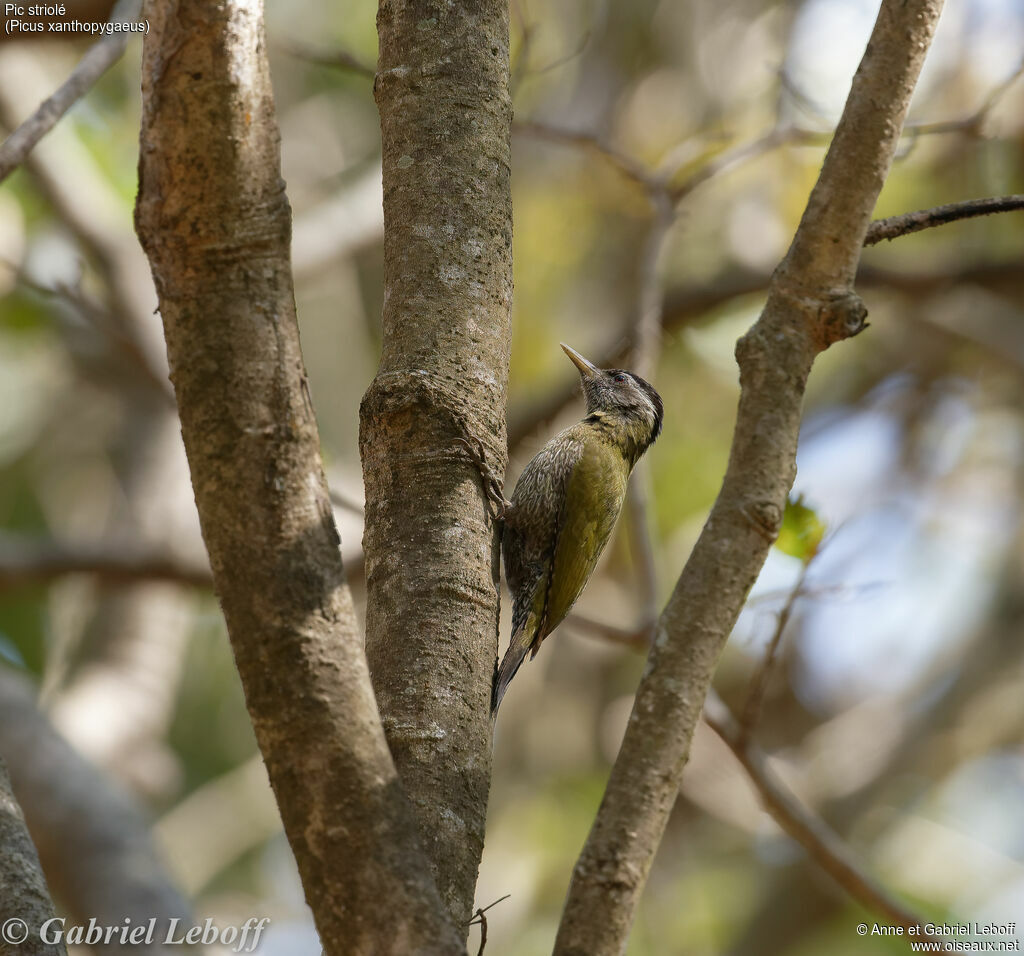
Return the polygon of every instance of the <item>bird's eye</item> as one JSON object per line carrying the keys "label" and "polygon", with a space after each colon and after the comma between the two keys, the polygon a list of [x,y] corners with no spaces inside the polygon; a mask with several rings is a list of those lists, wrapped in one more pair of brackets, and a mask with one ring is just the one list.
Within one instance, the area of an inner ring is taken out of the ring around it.
{"label": "bird's eye", "polygon": [[623,383],[627,381],[627,377],[624,373],[619,373],[614,376],[613,381],[616,383]]}

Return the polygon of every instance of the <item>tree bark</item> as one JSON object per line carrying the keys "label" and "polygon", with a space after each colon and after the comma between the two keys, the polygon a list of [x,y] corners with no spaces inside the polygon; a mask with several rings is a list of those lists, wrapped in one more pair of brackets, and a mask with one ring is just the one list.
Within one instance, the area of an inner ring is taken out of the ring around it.
{"label": "tree bark", "polygon": [[280,175],[279,139],[266,60],[262,3],[257,0],[149,2],[143,12],[152,25],[143,50],[143,108],[137,229],[151,261],[201,526],[253,723],[325,953],[464,953],[464,945],[441,905],[382,731],[341,558],[320,457],[311,399],[300,352],[289,263],[290,212]]}
{"label": "tree bark", "polygon": [[574,872],[555,947],[558,956],[623,953],[638,901],[675,798],[691,740],[718,657],[779,530],[786,498],[795,476],[795,456],[806,380],[816,355],[833,343],[863,330],[865,310],[851,288],[873,207],[889,170],[909,101],[941,10],[940,0],[884,0],[821,173],[788,254],[774,275],[762,316],[736,346],[742,391],[729,463],[718,499],[658,624],[656,637],[602,804]]}
{"label": "tree bark", "polygon": [[39,931],[43,923],[55,916],[53,907],[35,848],[29,836],[21,810],[13,794],[4,763],[0,759],[0,928],[0,953],[21,956],[66,956],[64,944],[51,945],[43,942]]}
{"label": "tree bark", "polygon": [[505,421],[511,294],[510,98],[508,87],[508,0],[474,0],[460,4],[381,0],[378,16],[380,59],[375,89],[383,135],[385,296],[381,366],[362,403],[360,443],[366,491],[367,652],[387,735],[444,901],[459,926],[469,921],[483,840],[491,761],[490,691],[497,650],[498,598],[497,537],[485,511],[479,475],[458,438],[482,441],[490,467],[500,476],[506,464]]}

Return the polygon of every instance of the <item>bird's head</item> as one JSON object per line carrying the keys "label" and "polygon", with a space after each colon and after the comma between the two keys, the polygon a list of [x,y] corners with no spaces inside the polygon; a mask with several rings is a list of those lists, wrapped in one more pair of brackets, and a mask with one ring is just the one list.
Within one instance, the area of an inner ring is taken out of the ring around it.
{"label": "bird's head", "polygon": [[563,342],[560,346],[580,372],[588,416],[598,415],[605,418],[612,424],[626,429],[641,452],[658,437],[663,426],[663,400],[648,382],[631,372],[620,369],[600,369]]}

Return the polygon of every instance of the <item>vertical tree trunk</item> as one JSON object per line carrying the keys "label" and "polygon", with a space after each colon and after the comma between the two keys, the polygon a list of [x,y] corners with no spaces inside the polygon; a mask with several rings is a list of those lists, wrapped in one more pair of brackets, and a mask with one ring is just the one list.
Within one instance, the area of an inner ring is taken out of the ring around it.
{"label": "vertical tree trunk", "polygon": [[360,441],[366,489],[367,651],[387,736],[444,900],[459,925],[469,920],[483,839],[491,760],[490,692],[495,659],[498,610],[497,538],[486,516],[478,475],[458,437],[482,440],[490,466],[500,475],[506,463],[504,408],[506,397],[512,275],[507,0],[472,0],[459,4],[381,0],[378,16],[380,59],[375,89],[382,125],[385,228],[385,298],[381,366],[362,403]]}
{"label": "vertical tree trunk", "polygon": [[462,941],[443,910],[382,732],[341,558],[319,454],[318,437],[298,339],[289,262],[290,212],[280,176],[279,140],[267,67],[261,0],[149,2],[143,14],[152,26],[144,44],[141,150],[137,227],[153,269],[202,531],[254,726],[326,954],[464,952]]}

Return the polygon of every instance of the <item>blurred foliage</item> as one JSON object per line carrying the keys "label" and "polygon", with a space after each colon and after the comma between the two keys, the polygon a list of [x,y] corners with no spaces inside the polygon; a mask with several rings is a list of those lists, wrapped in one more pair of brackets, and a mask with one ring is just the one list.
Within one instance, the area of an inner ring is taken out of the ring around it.
{"label": "blurred foliage", "polygon": [[798,558],[805,566],[816,556],[826,532],[826,526],[817,515],[813,508],[807,506],[802,495],[787,499],[780,531],[775,545],[782,553]]}
{"label": "blurred foliage", "polygon": [[[1024,230],[1018,213],[948,226],[866,250],[865,264],[886,274],[862,284],[872,330],[820,357],[809,385],[797,483],[781,536],[719,666],[716,688],[738,711],[793,583],[829,528],[789,622],[755,735],[801,798],[849,840],[869,870],[928,917],[1013,920],[1024,905],[1022,710],[1020,477],[1024,439]],[[558,341],[594,357],[631,337],[651,207],[641,186],[621,174],[607,151],[683,177],[778,127],[807,133],[721,172],[685,198],[660,260],[662,289],[706,292],[707,308],[667,319],[654,380],[666,403],[665,432],[647,457],[659,596],[668,597],[725,471],[738,390],[732,347],[761,308],[743,277],[767,275],[787,249],[875,14],[871,2],[745,0],[512,2],[512,48],[516,118],[594,137],[589,147],[514,131],[515,290],[509,419],[575,379]],[[170,501],[190,498],[186,481],[165,488],[160,404],[139,363],[159,337],[159,318],[141,307],[128,316],[113,289],[131,232],[137,155],[139,49],[137,44],[45,142],[71,194],[61,199],[31,165],[0,186],[0,513],[3,531],[63,542],[147,542],[185,553],[201,547],[194,521],[171,511]],[[332,245],[361,219],[359,190],[379,162],[379,130],[368,77],[310,59],[340,49],[369,65],[376,58],[372,0],[338,6],[268,0],[268,32],[288,189],[299,235],[328,203],[338,203],[335,223],[296,259],[297,297],[306,358],[332,484],[359,498],[358,402],[376,367],[382,282],[379,228],[371,223],[351,245]],[[489,912],[488,956],[548,953],[574,860],[590,825],[626,721],[643,658],[571,619],[519,677],[498,721],[490,821],[477,904],[512,895]],[[244,821],[237,791],[216,789],[255,752],[242,697],[214,600],[170,585],[128,591],[140,599],[115,648],[98,639],[117,617],[107,588],[82,578],[2,590],[0,657],[37,675],[53,708],[85,674],[134,656],[173,691],[160,733],[142,721],[130,752],[92,756],[129,781],[160,817],[202,791]],[[906,943],[854,934],[857,922],[875,919],[846,900],[764,816],[745,776],[728,753],[698,734],[682,794],[647,888],[629,954],[895,953]],[[1011,0],[950,4],[910,115],[912,128],[878,204],[879,217],[980,195],[1024,192],[1024,81],[1009,85],[982,116],[977,112],[1021,64],[1024,10]],[[194,842],[212,856],[195,904],[202,915],[272,913],[278,933],[308,920],[279,837],[225,851],[199,829]],[[577,610],[629,633],[640,625],[638,566],[620,533]],[[3,94],[6,125],[26,115],[65,75],[82,46],[6,45],[37,86]],[[578,399],[511,451],[510,482],[550,433],[580,414]],[[151,657],[135,651],[177,614],[186,639],[165,638]],[[346,561],[359,551],[359,516],[338,511]],[[102,203],[84,233],[72,208],[89,200]],[[149,283],[145,260],[124,255],[134,282]],[[317,952],[273,940],[263,952]],[[927,127],[942,120],[961,124],[942,134]]]}

